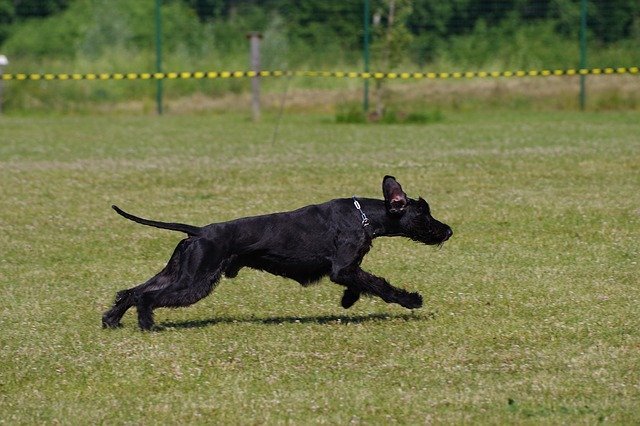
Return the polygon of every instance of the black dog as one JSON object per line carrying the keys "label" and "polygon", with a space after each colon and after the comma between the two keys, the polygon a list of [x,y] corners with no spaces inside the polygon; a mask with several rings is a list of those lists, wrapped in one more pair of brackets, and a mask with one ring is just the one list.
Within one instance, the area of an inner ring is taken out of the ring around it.
{"label": "black dog", "polygon": [[402,236],[428,245],[441,245],[453,235],[451,228],[432,217],[426,200],[408,198],[393,176],[385,176],[382,185],[384,200],[368,199],[335,199],[322,204],[307,206],[294,211],[245,218],[199,227],[178,223],[157,222],[133,216],[114,206],[116,212],[128,219],[142,224],[186,233],[188,237],[179,243],[165,268],[158,274],[143,284],[117,293],[114,306],[102,316],[103,327],[118,327],[123,314],[132,306],[137,306],[139,327],[146,331],[154,326],[153,313],[154,308],[188,306],[207,296],[223,274],[227,277],[235,277],[241,268],[249,267],[292,279],[303,285],[311,284],[328,275],[333,282],[346,287],[341,303],[344,308],[349,308],[357,301],[362,293],[378,296],[388,303],[396,303],[410,309],[422,307],[422,296],[396,288],[382,278],[369,274],[360,268],[361,261],[370,248],[374,238],[382,236]]}

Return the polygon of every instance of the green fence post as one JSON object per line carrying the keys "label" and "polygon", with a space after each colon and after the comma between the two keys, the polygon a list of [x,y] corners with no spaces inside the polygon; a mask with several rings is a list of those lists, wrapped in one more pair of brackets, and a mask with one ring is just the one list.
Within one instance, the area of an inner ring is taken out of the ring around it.
{"label": "green fence post", "polygon": [[[587,51],[586,39],[587,23],[587,0],[581,0],[580,7],[581,7],[580,14],[580,70],[586,69]],[[586,103],[586,86],[585,88],[586,75],[580,73],[580,109],[584,112]]]}
{"label": "green fence post", "polygon": [[[369,51],[370,31],[369,25],[370,17],[370,0],[364,0],[364,53],[363,51],[364,59],[364,72],[369,72],[369,65],[370,55]],[[369,106],[369,79],[365,77],[364,84],[364,92],[363,107],[365,114],[368,112]]]}
{"label": "green fence post", "polygon": [[[162,71],[162,43],[161,10],[161,4],[162,0],[156,0],[155,5],[156,5],[155,10],[156,38],[156,71],[161,74]],[[163,94],[163,79],[157,79],[157,90],[156,95],[157,113],[161,116],[163,113],[163,108],[162,104]]]}

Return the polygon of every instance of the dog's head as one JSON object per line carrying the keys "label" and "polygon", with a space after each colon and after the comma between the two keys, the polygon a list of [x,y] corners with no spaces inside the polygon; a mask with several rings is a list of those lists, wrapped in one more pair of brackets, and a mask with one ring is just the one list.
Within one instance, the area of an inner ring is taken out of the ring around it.
{"label": "dog's head", "polygon": [[452,229],[447,225],[433,218],[428,203],[421,197],[416,200],[410,198],[405,194],[400,185],[393,176],[385,176],[382,183],[383,195],[384,195],[386,212],[390,222],[397,228],[400,234],[418,242],[431,245],[441,245],[453,235]]}

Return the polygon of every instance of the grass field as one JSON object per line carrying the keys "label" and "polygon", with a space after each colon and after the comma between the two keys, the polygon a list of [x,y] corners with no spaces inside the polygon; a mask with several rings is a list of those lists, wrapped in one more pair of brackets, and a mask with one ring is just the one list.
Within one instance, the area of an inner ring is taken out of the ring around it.
{"label": "grass field", "polygon": [[[234,424],[378,424],[399,423],[638,424],[640,413],[640,113],[500,112],[445,114],[444,122],[425,126],[339,125],[317,116],[285,116],[277,139],[272,142],[273,120],[253,125],[240,116],[92,117],[0,118],[0,423],[130,424],[181,423]],[[129,223],[109,209],[113,202],[139,216],[198,224],[281,210],[354,194],[378,198],[382,176],[393,173],[410,196],[426,196],[436,217],[451,225],[456,235],[439,250],[401,239],[378,239],[363,267],[425,297],[425,307],[414,312],[374,299],[363,299],[347,312],[339,307],[341,288],[327,281],[309,288],[263,273],[244,269],[235,280],[223,280],[212,296],[187,309],[157,311],[156,319],[166,330],[144,334],[137,330],[134,311],[126,314],[121,330],[101,330],[100,317],[118,290],[137,284],[160,270],[182,235]]]}

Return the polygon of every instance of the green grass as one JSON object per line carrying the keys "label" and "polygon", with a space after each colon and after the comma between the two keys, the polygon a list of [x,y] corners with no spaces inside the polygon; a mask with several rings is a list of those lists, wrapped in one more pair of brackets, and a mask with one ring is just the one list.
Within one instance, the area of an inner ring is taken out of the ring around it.
{"label": "green grass", "polygon": [[[173,423],[240,424],[452,423],[589,424],[600,422],[631,424],[640,422],[640,267],[640,113],[489,113],[447,114],[442,122],[429,125],[337,125],[320,116],[285,116],[276,141],[272,143],[273,121],[253,124],[238,116],[0,118],[0,301],[0,422],[11,424],[60,423],[72,424]],[[378,239],[362,266],[397,285],[424,294],[425,307],[414,312],[373,299],[363,299],[347,312],[338,307],[342,289],[326,281],[309,289],[265,273],[243,270],[235,280],[223,280],[212,296],[187,309],[157,311],[156,318],[167,330],[145,334],[136,329],[135,312],[127,313],[122,330],[101,330],[100,317],[117,291],[143,281],[163,266],[181,235],[137,225],[118,217],[109,207],[113,203],[142,216],[200,224],[297,207],[351,194],[378,197],[382,176],[393,173],[411,196],[426,196],[436,217],[452,225],[456,235],[440,250],[399,239]]]}

